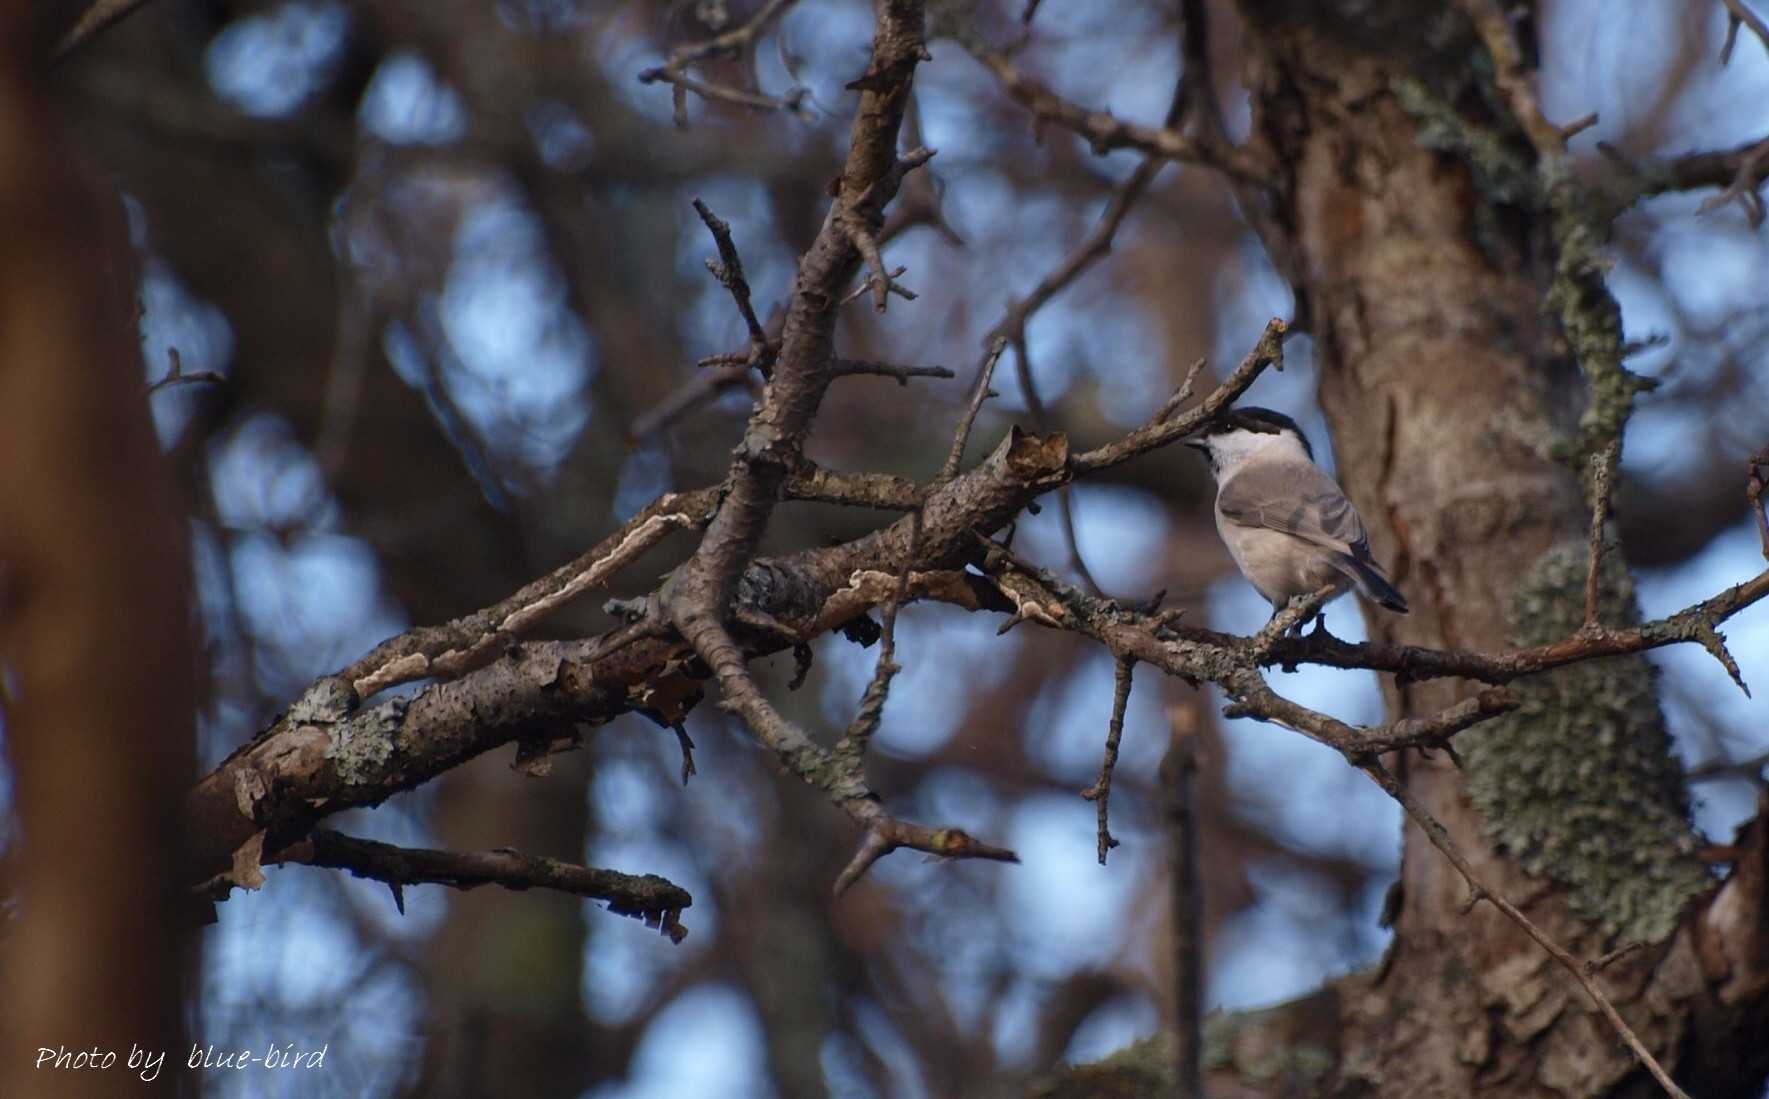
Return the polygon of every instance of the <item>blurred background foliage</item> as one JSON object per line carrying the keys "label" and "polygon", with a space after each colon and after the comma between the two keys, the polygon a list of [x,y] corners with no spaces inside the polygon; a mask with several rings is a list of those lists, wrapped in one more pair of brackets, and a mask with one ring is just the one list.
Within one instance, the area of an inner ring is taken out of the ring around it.
{"label": "blurred background foliage", "polygon": [[[841,160],[872,24],[866,0],[794,2],[751,49],[696,71],[776,96],[803,88],[799,112],[759,112],[689,97],[678,129],[668,86],[636,79],[678,47],[747,21],[754,0],[157,0],[62,63],[59,90],[85,170],[121,191],[142,273],[140,331],[150,382],[178,367],[223,377],[153,391],[155,422],[187,496],[208,661],[201,752],[212,766],[301,690],[395,631],[483,607],[589,545],[660,492],[717,482],[755,394],[748,380],[709,386],[697,358],[746,348],[743,324],[703,265],[713,246],[688,203],[698,195],[731,224],[763,317],[783,299]],[[898,680],[871,761],[875,786],[904,817],[957,825],[1020,852],[1024,865],[930,864],[899,853],[838,902],[829,888],[855,842],[849,825],[710,705],[693,715],[700,776],[683,789],[675,738],[634,716],[601,728],[538,780],[491,755],[339,827],[396,843],[522,851],[673,878],[694,894],[682,945],[568,896],[413,888],[401,918],[385,889],[326,871],[288,867],[226,903],[206,937],[193,1036],[216,1045],[330,1044],[324,1073],[214,1075],[213,1095],[968,1096],[1011,1094],[1059,1060],[1094,1058],[1160,1026],[1168,1014],[1169,910],[1157,772],[1175,707],[1200,727],[1210,1007],[1270,1004],[1379,957],[1386,939],[1375,919],[1399,858],[1398,810],[1332,753],[1276,728],[1218,720],[1219,699],[1143,674],[1131,702],[1113,808],[1120,847],[1099,867],[1087,801],[1111,701],[1111,659],[1075,638],[1023,628],[998,639],[999,618],[919,605],[901,615]],[[916,80],[910,138],[939,152],[907,185],[887,258],[921,296],[876,316],[861,299],[842,314],[843,354],[957,369],[957,381],[850,379],[832,389],[807,450],[824,467],[930,476],[938,467],[986,333],[1082,240],[1138,158],[1095,155],[1067,133],[1042,135],[961,47],[939,38]],[[1661,380],[1630,428],[1618,513],[1647,614],[1664,614],[1755,571],[1741,462],[1769,433],[1769,249],[1736,205],[1701,214],[1696,193],[1643,202],[1618,222],[1610,274],[1642,372]],[[1093,444],[1146,418],[1199,356],[1231,365],[1290,297],[1217,176],[1169,165],[1131,213],[1112,252],[1031,319],[1023,362],[1004,360],[976,445],[1033,422],[1029,376],[1053,426]],[[1748,34],[1722,69],[1723,5],[1543,0],[1543,93],[1549,117],[1601,116],[1574,144],[1582,172],[1615,172],[1599,141],[1628,161],[1742,142],[1764,128],[1769,61]],[[1117,469],[1074,490],[1078,551],[1106,592],[1140,598],[1163,588],[1197,620],[1245,632],[1267,608],[1233,572],[1209,522],[1204,471],[1174,452]],[[1019,63],[1071,99],[1150,123],[1164,115],[1179,68],[1177,5],[1167,0],[1043,4]],[[1697,823],[1719,841],[1746,815],[1769,742],[1765,705],[1740,699],[1705,653],[1688,646],[1657,652],[1680,750],[1702,775]],[[809,728],[845,725],[875,658],[837,635],[818,641],[811,678],[793,694],[788,655],[761,670],[770,697]],[[1383,706],[1374,675],[1315,669],[1277,678],[1279,690],[1348,721],[1375,721]],[[816,545],[876,526],[878,515],[791,503],[776,510],[767,550]],[[1304,339],[1248,399],[1293,413],[1327,451]],[[1215,72],[1236,138],[1246,125],[1234,12],[1213,4]],[[1055,568],[1072,567],[1055,506],[1020,522],[1018,546]],[[1729,630],[1746,675],[1769,654],[1769,619],[1756,607]],[[682,535],[625,573],[615,595],[646,591],[692,544]],[[1021,33],[1019,0],[960,9],[999,41]],[[604,629],[611,622],[591,598],[550,623],[561,636]],[[1363,636],[1349,600],[1328,615],[1336,633]]]}

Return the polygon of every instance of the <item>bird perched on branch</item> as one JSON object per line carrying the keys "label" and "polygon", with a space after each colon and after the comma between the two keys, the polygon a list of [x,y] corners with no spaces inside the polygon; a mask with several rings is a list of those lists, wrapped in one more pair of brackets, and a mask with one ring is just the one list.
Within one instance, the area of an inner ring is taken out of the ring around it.
{"label": "bird perched on branch", "polygon": [[1183,443],[1205,453],[1218,488],[1215,510],[1217,529],[1241,573],[1278,612],[1292,599],[1332,585],[1334,597],[1353,587],[1381,606],[1400,613],[1408,612],[1408,604],[1371,555],[1364,523],[1339,486],[1314,463],[1311,446],[1293,419],[1269,409],[1249,407],[1228,410]]}

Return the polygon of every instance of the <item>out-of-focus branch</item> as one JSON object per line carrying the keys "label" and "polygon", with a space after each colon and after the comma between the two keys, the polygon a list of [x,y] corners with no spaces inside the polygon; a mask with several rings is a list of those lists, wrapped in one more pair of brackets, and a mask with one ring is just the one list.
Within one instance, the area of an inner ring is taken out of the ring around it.
{"label": "out-of-focus branch", "polygon": [[1095,782],[1080,792],[1080,796],[1096,804],[1096,855],[1101,866],[1106,864],[1109,850],[1118,846],[1119,842],[1109,832],[1109,804],[1113,774],[1116,766],[1127,705],[1131,690],[1134,661],[1119,658],[1114,665],[1114,694],[1100,770]]}
{"label": "out-of-focus branch", "polygon": [[523,854],[506,848],[486,851],[462,852],[403,847],[352,837],[331,830],[314,830],[307,838],[281,851],[279,861],[345,870],[358,877],[389,884],[398,910],[404,914],[403,886],[418,884],[440,884],[465,891],[488,883],[513,890],[544,888],[608,902],[609,912],[641,919],[679,944],[688,932],[678,920],[681,912],[692,904],[691,895],[683,888],[655,874],[635,875]]}
{"label": "out-of-focus branch", "polygon": [[1177,1092],[1181,1099],[1203,1099],[1202,1080],[1203,1044],[1203,887],[1199,867],[1199,833],[1193,782],[1197,767],[1194,711],[1174,707],[1169,714],[1172,727],[1170,745],[1160,769],[1165,799],[1172,901],[1175,1014],[1175,1065]]}
{"label": "out-of-focus branch", "polygon": [[665,82],[672,85],[674,119],[678,128],[687,129],[686,96],[690,91],[708,100],[717,100],[759,110],[780,110],[795,114],[801,114],[807,89],[795,87],[783,96],[773,96],[697,79],[688,73],[694,63],[717,57],[733,56],[752,46],[756,37],[798,0],[768,0],[748,22],[706,40],[680,47],[673,51],[665,65],[644,70],[637,75],[641,83]]}
{"label": "out-of-focus branch", "polygon": [[[1035,426],[1041,434],[1049,431],[1049,420],[1037,387],[1029,353],[1026,329],[1030,318],[1060,291],[1110,253],[1118,228],[1166,163],[1164,159],[1152,156],[1145,158],[1115,194],[1093,228],[1074,250],[1023,299],[1010,301],[1003,319],[995,325],[985,342],[1007,339],[1014,344],[1017,375]],[[1059,490],[1059,512],[1070,564],[1095,595],[1103,594],[1080,553],[1075,523],[1071,486]],[[1180,122],[1194,73],[1188,64],[1177,82],[1165,121],[1166,128],[1173,128]]]}
{"label": "out-of-focus branch", "polygon": [[1769,51],[1769,25],[1749,7],[1745,0],[1722,0],[1728,15],[1728,27],[1720,58],[1722,66],[1729,64],[1736,42],[1738,31],[1741,25],[1748,27],[1764,46]]}
{"label": "out-of-focus branch", "polygon": [[1739,202],[1753,230],[1765,221],[1765,205],[1759,191],[1769,174],[1769,136],[1725,150],[1694,152],[1663,160],[1649,159],[1640,163],[1631,162],[1613,147],[1600,142],[1597,149],[1621,170],[1627,183],[1619,189],[1623,203],[1671,192],[1719,187],[1720,191],[1704,200],[1697,211],[1703,214],[1731,202]]}
{"label": "out-of-focus branch", "polygon": [[1122,120],[1108,112],[1085,108],[1061,97],[1042,82],[1022,71],[1008,55],[989,46],[972,33],[959,34],[960,43],[999,80],[1008,96],[1032,114],[1037,125],[1052,124],[1077,133],[1098,156],[1122,148],[1133,148],[1154,157],[1213,167],[1235,181],[1268,187],[1270,172],[1243,147],[1207,139],[1195,139],[1171,127],[1155,127]]}
{"label": "out-of-focus branch", "polygon": [[1543,113],[1524,62],[1522,51],[1512,30],[1509,16],[1496,0],[1458,0],[1458,4],[1468,16],[1486,46],[1493,61],[1495,82],[1510,106],[1513,114],[1541,157],[1548,159],[1563,157],[1566,149],[1565,131],[1548,121]]}
{"label": "out-of-focus branch", "polygon": [[58,61],[89,40],[146,4],[147,0],[94,0],[82,13],[74,25],[63,37],[54,50],[54,59]]}
{"label": "out-of-focus branch", "polygon": [[167,374],[149,384],[145,390],[150,394],[185,384],[225,384],[227,380],[225,375],[214,371],[204,371],[184,372],[182,365],[182,357],[176,347],[168,348],[169,368]]}
{"label": "out-of-focus branch", "polygon": [[1699,207],[1698,212],[1707,212],[1731,202],[1738,202],[1745,212],[1748,225],[1753,229],[1760,227],[1765,221],[1765,207],[1759,189],[1769,172],[1769,139],[1763,139],[1737,157],[1737,164],[1732,176],[1719,193],[1708,198]]}
{"label": "out-of-focus branch", "polygon": [[1769,446],[1765,446],[1748,461],[1747,498],[1757,523],[1763,556],[1769,560],[1769,516],[1765,512],[1764,491],[1769,482]]}

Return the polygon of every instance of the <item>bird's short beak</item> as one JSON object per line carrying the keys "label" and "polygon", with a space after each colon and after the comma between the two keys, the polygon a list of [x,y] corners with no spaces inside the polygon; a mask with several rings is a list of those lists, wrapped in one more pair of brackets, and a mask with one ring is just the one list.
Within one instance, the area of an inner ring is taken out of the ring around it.
{"label": "bird's short beak", "polygon": [[1209,452],[1209,447],[1201,433],[1182,437],[1179,441],[1182,445],[1205,454]]}

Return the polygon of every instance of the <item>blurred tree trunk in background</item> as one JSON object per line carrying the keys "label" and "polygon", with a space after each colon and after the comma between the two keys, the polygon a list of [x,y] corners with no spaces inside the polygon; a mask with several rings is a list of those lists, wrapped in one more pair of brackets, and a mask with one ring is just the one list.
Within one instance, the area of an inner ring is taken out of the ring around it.
{"label": "blurred tree trunk in background", "polygon": [[[0,726],[12,772],[5,885],[8,898],[0,955],[0,1095],[134,1095],[145,1086],[125,1064],[133,1047],[180,1062],[188,1053],[183,1026],[195,916],[183,853],[183,793],[193,779],[194,674],[187,548],[148,416],[146,386],[134,332],[136,273],[120,203],[114,193],[89,190],[72,170],[47,90],[50,35],[37,5],[0,6],[0,406],[7,416],[0,430]],[[107,1068],[37,1067],[41,1052],[115,1056]],[[177,1074],[161,1068],[161,1087]]]}

